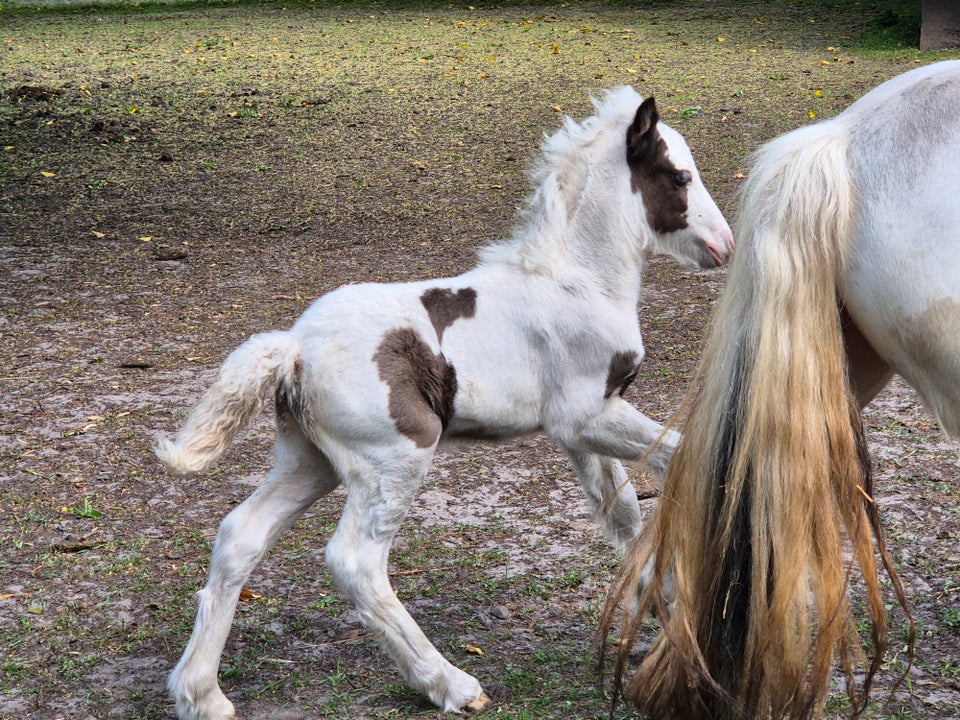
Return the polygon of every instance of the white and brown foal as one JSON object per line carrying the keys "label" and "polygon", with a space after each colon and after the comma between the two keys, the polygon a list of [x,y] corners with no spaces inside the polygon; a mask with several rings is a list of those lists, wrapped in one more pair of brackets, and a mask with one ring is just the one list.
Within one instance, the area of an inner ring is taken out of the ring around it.
{"label": "white and brown foal", "polygon": [[[676,131],[659,122],[655,104],[624,86],[595,101],[596,114],[579,124],[566,117],[563,128],[546,140],[533,179],[537,186],[511,239],[482,251],[479,265],[462,276],[404,284],[362,284],[343,287],[318,299],[288,331],[258,334],[235,350],[174,441],[161,440],[157,454],[174,472],[197,472],[211,466],[271,391],[277,399],[276,465],[261,486],[221,523],[191,640],[168,682],[179,716],[186,720],[222,720],[234,716],[233,706],[217,685],[217,669],[241,588],[266,549],[312,504],[343,482],[349,492],[341,520],[325,551],[330,573],[410,684],[446,711],[481,708],[487,700],[477,680],[449,663],[433,646],[395,596],[386,573],[390,546],[439,444],[446,440],[505,439],[541,431],[566,450],[603,532],[620,549],[640,531],[638,500],[618,459],[641,459],[664,429],[621,399],[644,354],[636,312],[645,257],[651,252],[664,252],[704,269],[723,265],[732,250],[731,230],[702,183],[686,143]],[[678,438],[670,432],[648,461],[654,472],[663,472]]]}

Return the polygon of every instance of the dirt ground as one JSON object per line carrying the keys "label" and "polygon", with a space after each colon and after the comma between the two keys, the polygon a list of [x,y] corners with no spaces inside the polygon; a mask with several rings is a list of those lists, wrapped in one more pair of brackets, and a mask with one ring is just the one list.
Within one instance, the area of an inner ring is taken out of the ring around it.
{"label": "dirt ground", "polygon": [[[161,64],[184,62],[183,46],[213,56],[212,38],[242,38],[246,20],[227,8],[200,16],[118,16],[68,18],[100,42],[98,23],[118,23],[96,70],[78,38],[58,45],[67,25],[56,17],[22,20],[15,37],[37,32],[36,51],[3,39],[10,64],[0,88],[0,314],[0,716],[18,719],[165,718],[172,714],[162,683],[187,640],[214,533],[221,518],[262,479],[269,466],[272,421],[266,412],[215,470],[190,479],[167,476],[149,449],[159,434],[174,432],[227,353],[251,333],[288,326],[317,296],[346,282],[407,280],[455,274],[470,268],[477,247],[506,236],[527,186],[523,174],[542,133],[560,122],[553,105],[582,118],[588,91],[620,79],[570,67],[548,82],[539,66],[511,80],[509,96],[472,74],[465,84],[437,80],[405,95],[366,81],[299,83],[275,69],[218,80],[186,72],[160,84]],[[595,685],[590,658],[596,616],[616,560],[592,525],[564,457],[540,438],[441,454],[395,545],[390,572],[398,593],[439,649],[480,678],[493,700],[489,714],[509,718],[605,718],[608,700]],[[323,565],[323,549],[344,499],[340,492],[318,504],[267,557],[248,585],[253,596],[240,606],[221,669],[221,682],[244,718],[350,717],[435,717],[439,714],[405,686],[335,590]],[[882,670],[870,717],[960,719],[960,473],[957,450],[946,443],[914,392],[897,380],[864,412],[884,524],[919,633],[908,680],[887,706],[885,693],[904,667],[902,615],[892,613],[896,647]],[[658,93],[687,83],[668,120],[685,132],[719,203],[732,218],[746,151],[805,117],[807,99],[793,98],[779,115],[777,98],[684,79],[653,55],[637,64]],[[648,355],[628,398],[652,417],[665,422],[682,397],[712,304],[724,285],[725,272],[690,272],[659,256],[648,266],[639,314]],[[911,66],[912,60],[857,58],[863,72],[850,80],[816,79],[821,64],[777,35],[771,42],[784,56],[765,67],[734,70],[763,81],[798,65],[812,69],[794,81],[812,99],[814,88],[829,88],[820,114],[833,113],[873,83]],[[532,29],[609,27],[611,38],[643,23],[590,8],[527,13]],[[264,36],[298,33],[326,53],[346,52],[344,44],[323,45],[294,13],[274,8],[257,18]],[[167,29],[190,36],[176,52],[118,60],[146,35],[160,37]],[[694,31],[686,24],[674,50],[694,56],[720,43],[716,30]],[[377,6],[398,27],[448,21],[442,9],[414,17]],[[366,23],[366,13],[333,9],[330,24]],[[827,707],[830,718],[843,715],[840,693]],[[733,144],[711,146],[721,134]]]}

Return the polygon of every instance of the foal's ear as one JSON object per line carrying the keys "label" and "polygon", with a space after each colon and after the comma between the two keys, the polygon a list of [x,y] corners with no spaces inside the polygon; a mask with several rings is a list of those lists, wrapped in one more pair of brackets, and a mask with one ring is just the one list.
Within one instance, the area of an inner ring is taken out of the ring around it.
{"label": "foal's ear", "polygon": [[633,122],[628,131],[627,138],[629,143],[636,137],[644,135],[648,133],[655,128],[659,120],[659,115],[653,97],[649,97],[643,101],[638,108]]}

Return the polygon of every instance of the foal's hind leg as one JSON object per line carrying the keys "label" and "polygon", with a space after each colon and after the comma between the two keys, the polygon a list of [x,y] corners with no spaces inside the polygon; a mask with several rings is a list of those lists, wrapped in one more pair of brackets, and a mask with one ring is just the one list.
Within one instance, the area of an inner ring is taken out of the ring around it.
{"label": "foal's hind leg", "polygon": [[585,493],[592,513],[609,541],[621,552],[639,532],[642,526],[640,508],[635,490],[619,460],[606,456],[568,450],[568,455]]}
{"label": "foal's hind leg", "polygon": [[302,434],[292,423],[280,420],[276,448],[276,464],[268,477],[254,493],[225,517],[220,526],[215,543],[206,586],[198,593],[199,605],[193,632],[184,653],[168,679],[168,687],[176,705],[176,715],[183,720],[226,720],[234,716],[233,704],[224,696],[217,683],[219,661],[229,632],[240,591],[253,569],[270,546],[316,500],[333,489],[339,482],[328,461]]}
{"label": "foal's hind leg", "polygon": [[348,490],[348,499],[338,527],[326,549],[328,568],[344,594],[354,602],[361,620],[377,637],[382,648],[394,659],[406,681],[445,711],[480,710],[488,701],[476,679],[452,665],[437,651],[399,601],[390,585],[387,570],[389,548],[432,459],[433,450],[417,450],[390,460],[382,457],[377,463],[358,459],[350,463],[353,472],[343,474]]}

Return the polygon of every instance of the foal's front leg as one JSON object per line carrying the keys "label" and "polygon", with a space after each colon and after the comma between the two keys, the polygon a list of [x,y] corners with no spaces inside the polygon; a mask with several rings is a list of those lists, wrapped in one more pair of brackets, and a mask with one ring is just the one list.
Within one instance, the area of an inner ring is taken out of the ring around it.
{"label": "foal's front leg", "polygon": [[608,540],[621,554],[627,545],[639,532],[642,525],[639,503],[634,487],[620,461],[615,458],[567,449],[568,455],[587,498],[592,513]]}
{"label": "foal's front leg", "polygon": [[[615,546],[620,550],[642,530],[639,505],[632,485],[623,473],[623,480],[614,482],[615,472],[610,465],[622,467],[614,458],[630,460],[646,459],[647,466],[662,481],[665,477],[672,456],[681,438],[680,434],[664,427],[641,413],[620,397],[610,397],[606,403],[602,412],[580,426],[575,446],[581,449],[579,454],[567,448],[598,521]],[[664,595],[671,599],[674,593],[672,572],[664,580]],[[653,561],[641,573],[640,588],[649,584]],[[600,487],[602,501],[598,506],[591,493],[590,486]],[[635,511],[633,531],[626,525]],[[611,502],[605,499],[609,496],[615,499]],[[589,454],[598,453],[600,458]]]}
{"label": "foal's front leg", "polygon": [[565,448],[586,495],[592,512],[608,540],[621,552],[640,531],[642,524],[637,494],[619,459],[636,460],[646,457],[648,467],[662,480],[680,436],[674,431],[665,431],[664,427],[642,414],[617,395],[608,399],[599,414],[577,420],[577,411],[568,409],[566,413],[557,413],[558,422],[551,428],[551,435]]}
{"label": "foal's front leg", "polygon": [[576,437],[563,445],[598,454],[633,461],[645,459],[648,467],[661,482],[664,478],[672,456],[681,438],[679,433],[666,429],[660,424],[644,415],[620,397],[616,396],[608,399],[602,411],[579,426]]}

